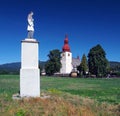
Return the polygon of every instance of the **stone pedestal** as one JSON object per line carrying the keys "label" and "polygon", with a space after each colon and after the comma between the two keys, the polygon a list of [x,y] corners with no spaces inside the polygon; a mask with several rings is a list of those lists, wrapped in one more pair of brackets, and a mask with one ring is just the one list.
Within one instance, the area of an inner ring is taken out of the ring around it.
{"label": "stone pedestal", "polygon": [[20,77],[20,96],[23,97],[40,97],[40,74],[39,65],[38,52],[38,48],[39,42],[34,39],[24,39],[26,40],[22,40],[21,47],[21,62]]}

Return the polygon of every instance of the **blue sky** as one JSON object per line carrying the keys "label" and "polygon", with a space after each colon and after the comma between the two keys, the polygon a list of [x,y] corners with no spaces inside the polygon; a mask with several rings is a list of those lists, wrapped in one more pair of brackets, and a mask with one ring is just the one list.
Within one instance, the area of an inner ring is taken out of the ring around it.
{"label": "blue sky", "polygon": [[80,56],[80,59],[85,52],[86,56],[87,56],[90,49],[98,44],[100,44],[106,52],[106,56],[109,61],[120,61],[120,32],[120,0],[0,0],[0,64],[12,62],[19,62],[21,59],[21,41],[27,37],[27,16],[30,11],[34,11],[35,28],[35,32],[34,36],[40,43],[39,54],[39,58],[41,61],[45,61],[49,58],[47,56],[50,50],[57,49],[55,48],[62,50],[65,35],[67,32],[69,39],[69,44],[74,57]]}

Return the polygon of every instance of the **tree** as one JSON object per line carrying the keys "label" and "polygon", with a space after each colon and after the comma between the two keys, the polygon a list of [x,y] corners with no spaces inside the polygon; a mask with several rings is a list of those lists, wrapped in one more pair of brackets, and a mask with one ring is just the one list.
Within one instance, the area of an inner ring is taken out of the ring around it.
{"label": "tree", "polygon": [[90,73],[95,75],[98,76],[104,76],[106,74],[108,67],[108,62],[106,58],[106,54],[104,50],[101,46],[102,45],[97,44],[99,45],[97,45],[94,47],[90,49],[88,56],[88,61],[89,71]]}
{"label": "tree", "polygon": [[86,75],[86,73],[88,70],[87,59],[85,54],[83,54],[82,59],[80,64],[77,68],[79,71],[81,75]]}
{"label": "tree", "polygon": [[50,51],[50,53],[48,55],[49,59],[46,64],[45,66],[46,74],[50,75],[54,75],[53,74],[60,71],[61,65],[60,59],[62,58],[60,56],[61,52],[57,49]]}

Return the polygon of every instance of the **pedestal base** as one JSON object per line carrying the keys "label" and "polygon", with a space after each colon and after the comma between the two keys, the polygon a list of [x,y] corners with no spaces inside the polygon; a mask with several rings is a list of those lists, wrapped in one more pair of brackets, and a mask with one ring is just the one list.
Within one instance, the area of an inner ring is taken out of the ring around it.
{"label": "pedestal base", "polygon": [[39,54],[38,50],[38,46],[39,42],[35,39],[31,39],[27,38],[28,39],[22,40],[21,56],[21,62],[20,77],[20,97],[40,97],[40,72],[39,67],[38,52]]}
{"label": "pedestal base", "polygon": [[40,70],[38,69],[21,69],[20,72],[20,96],[23,97],[40,97]]}

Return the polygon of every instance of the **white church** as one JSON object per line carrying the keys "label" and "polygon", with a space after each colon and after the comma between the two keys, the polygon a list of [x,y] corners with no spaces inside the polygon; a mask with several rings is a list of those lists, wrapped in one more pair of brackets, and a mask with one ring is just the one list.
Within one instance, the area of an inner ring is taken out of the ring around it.
{"label": "white church", "polygon": [[61,66],[62,64],[60,71],[61,74],[69,74],[74,71],[77,71],[77,66],[80,65],[80,58],[79,57],[75,58],[72,57],[72,53],[69,46],[68,41],[69,43],[68,38],[68,36],[67,35],[65,36],[64,45],[62,49],[61,58]]}

